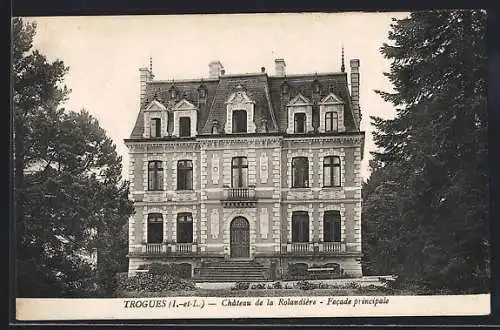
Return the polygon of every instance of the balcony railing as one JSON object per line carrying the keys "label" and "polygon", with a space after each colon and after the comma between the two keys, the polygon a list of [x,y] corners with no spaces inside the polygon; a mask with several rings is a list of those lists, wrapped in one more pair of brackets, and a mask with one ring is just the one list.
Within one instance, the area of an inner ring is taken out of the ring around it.
{"label": "balcony railing", "polygon": [[249,186],[247,187],[236,187],[238,188],[224,187],[223,195],[224,193],[223,201],[225,207],[255,207],[256,199],[255,186]]}
{"label": "balcony railing", "polygon": [[341,242],[290,242],[285,246],[283,246],[282,252],[292,254],[311,254],[315,253],[328,254],[332,254],[346,252],[346,247],[345,243]]}
{"label": "balcony railing", "polygon": [[146,246],[146,253],[151,254],[161,254],[163,251],[163,244],[161,243],[147,243]]}
{"label": "balcony railing", "polygon": [[332,253],[330,252],[345,252],[345,244],[344,244],[340,242],[322,242],[320,246],[320,251],[322,246],[322,252]]}
{"label": "balcony railing", "polygon": [[176,247],[176,252],[184,254],[185,253],[192,253],[193,251],[193,244],[191,243],[178,243],[174,246]]}

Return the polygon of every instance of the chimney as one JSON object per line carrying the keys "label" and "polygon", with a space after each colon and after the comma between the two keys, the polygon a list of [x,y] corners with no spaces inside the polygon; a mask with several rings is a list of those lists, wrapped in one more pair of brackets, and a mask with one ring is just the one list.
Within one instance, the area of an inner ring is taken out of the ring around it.
{"label": "chimney", "polygon": [[146,88],[147,82],[151,82],[153,78],[151,71],[147,68],[143,67],[144,68],[139,68],[140,76],[140,102],[141,106],[143,105],[146,100]]}
{"label": "chimney", "polygon": [[359,71],[360,62],[358,58],[350,60],[350,64],[351,74],[350,72],[351,80],[351,97],[353,108],[353,112],[357,127],[359,128],[361,118],[359,102],[359,88],[360,84]]}
{"label": "chimney", "polygon": [[276,76],[280,77],[284,77],[286,75],[285,66],[286,68],[285,60],[283,59],[275,59],[275,64]]}
{"label": "chimney", "polygon": [[221,62],[219,61],[213,61],[209,63],[209,78],[213,79],[217,79],[222,75],[226,72],[225,71]]}

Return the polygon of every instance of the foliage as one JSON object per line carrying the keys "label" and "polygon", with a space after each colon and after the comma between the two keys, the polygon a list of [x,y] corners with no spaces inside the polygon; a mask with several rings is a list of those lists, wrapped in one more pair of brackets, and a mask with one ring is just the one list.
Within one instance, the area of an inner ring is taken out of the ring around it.
{"label": "foliage", "polygon": [[250,288],[253,289],[266,289],[266,284],[262,283],[258,283],[256,284],[252,284]]}
{"label": "foliage", "polygon": [[231,286],[231,290],[248,290],[250,287],[250,283],[248,282],[237,282],[232,288]]}
{"label": "foliage", "polygon": [[[157,275],[169,275],[174,277],[185,278],[191,278],[191,268],[189,264],[174,264],[154,263],[146,265],[140,265],[140,269],[148,270],[149,273]],[[189,266],[190,267],[186,267],[186,265]]]}
{"label": "foliage", "polygon": [[[60,108],[70,91],[62,84],[68,69],[61,60],[49,62],[44,55],[31,47],[36,28],[35,23],[25,23],[16,17],[13,21],[13,62],[12,66],[14,134],[14,187],[16,227],[17,297],[47,297],[97,295],[108,295],[113,289],[115,274],[126,261],[124,257],[126,246],[117,234],[121,231],[133,209],[128,199],[128,183],[121,180],[121,158],[117,155],[115,146],[94,117],[84,110],[77,113]],[[94,248],[98,250],[98,268],[94,268],[88,257]]]}
{"label": "foliage", "polygon": [[391,61],[390,71],[386,75],[395,88],[393,93],[377,91],[383,98],[397,106],[395,119],[372,118],[375,128],[374,139],[378,149],[371,164],[372,175],[363,188],[363,239],[365,255],[364,271],[369,274],[399,274],[397,282],[403,287],[409,284],[434,292],[444,289],[460,292],[475,292],[489,287],[489,219],[487,118],[486,91],[486,13],[482,10],[419,11],[402,20],[395,20],[389,33],[390,44],[384,44],[381,49],[382,54]]}
{"label": "foliage", "polygon": [[128,278],[118,284],[117,289],[119,291],[151,292],[172,291],[192,291],[196,289],[196,285],[193,281],[179,278],[170,274],[149,272],[144,272]]}

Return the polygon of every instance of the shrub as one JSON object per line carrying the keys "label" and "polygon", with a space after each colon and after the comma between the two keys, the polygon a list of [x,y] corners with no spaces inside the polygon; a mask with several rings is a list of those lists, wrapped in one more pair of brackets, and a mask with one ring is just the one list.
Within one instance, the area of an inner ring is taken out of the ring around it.
{"label": "shrub", "polygon": [[282,283],[280,282],[275,282],[272,284],[272,288],[275,289],[282,289],[283,287]]}
{"label": "shrub", "polygon": [[232,288],[231,286],[231,290],[248,290],[250,286],[251,285],[247,282],[237,282]]}
{"label": "shrub", "polygon": [[345,287],[349,289],[359,289],[361,287],[359,283],[355,282],[349,282]]}
{"label": "shrub", "polygon": [[182,279],[169,274],[149,272],[147,273],[141,273],[121,281],[118,286],[118,290],[133,291],[148,292],[171,291],[181,291],[185,290],[189,291],[197,289],[193,281]]}
{"label": "shrub", "polygon": [[191,264],[171,264],[153,263],[144,267],[143,269],[148,269],[149,273],[161,275],[165,274],[181,278],[191,278]]}
{"label": "shrub", "polygon": [[251,289],[264,289],[266,288],[266,284],[262,283],[257,283],[259,284],[255,284],[251,285]]}
{"label": "shrub", "polygon": [[298,281],[294,286],[302,290],[311,290],[315,288],[315,284],[311,282],[304,280],[300,281]]}

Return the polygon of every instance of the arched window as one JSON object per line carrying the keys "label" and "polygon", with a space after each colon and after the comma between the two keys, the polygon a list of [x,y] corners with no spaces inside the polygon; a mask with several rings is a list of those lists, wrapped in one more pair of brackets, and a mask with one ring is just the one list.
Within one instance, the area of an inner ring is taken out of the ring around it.
{"label": "arched window", "polygon": [[338,116],[337,112],[331,112],[331,111],[325,113],[325,131],[328,132],[334,132],[338,131]]}
{"label": "arched window", "polygon": [[306,128],[306,114],[304,113],[295,113],[294,116],[294,132],[297,133],[305,133]]}
{"label": "arched window", "polygon": [[324,242],[341,242],[341,215],[339,211],[325,211],[324,215],[323,224],[323,238]]}
{"label": "arched window", "polygon": [[187,137],[191,136],[191,118],[189,117],[180,117],[179,120],[179,136],[182,137]]}
{"label": "arched window", "polygon": [[341,170],[340,157],[336,156],[328,156],[324,157],[323,168],[323,175],[324,187],[337,187],[341,186]]}
{"label": "arched window", "polygon": [[150,125],[150,136],[154,138],[158,138],[161,137],[161,119],[159,118],[151,118]]}
{"label": "arched window", "polygon": [[232,160],[232,187],[235,188],[244,187],[248,187],[248,163],[246,157],[233,157]]}
{"label": "arched window", "polygon": [[247,131],[247,112],[244,110],[234,110],[232,114],[232,129],[233,133],[246,133]]}
{"label": "arched window", "polygon": [[190,213],[179,213],[177,217],[177,243],[193,243],[193,221],[192,214]]}
{"label": "arched window", "polygon": [[193,165],[191,160],[179,160],[177,164],[177,190],[192,190],[193,188]]}
{"label": "arched window", "polygon": [[309,180],[308,161],[308,157],[294,157],[292,160],[292,187],[296,188],[307,187],[309,186]]}
{"label": "arched window", "polygon": [[149,161],[148,166],[148,190],[152,191],[159,190],[163,190],[163,172],[162,161]]}
{"label": "arched window", "polygon": [[149,213],[148,216],[147,240],[147,243],[162,243],[163,241],[163,219],[161,214],[159,213]]}
{"label": "arched window", "polygon": [[294,211],[292,214],[292,242],[309,242],[309,217],[307,211]]}

